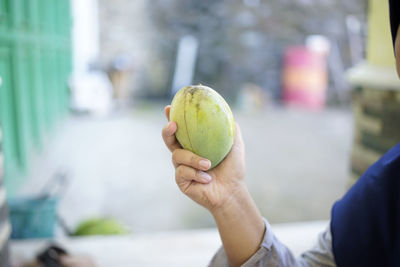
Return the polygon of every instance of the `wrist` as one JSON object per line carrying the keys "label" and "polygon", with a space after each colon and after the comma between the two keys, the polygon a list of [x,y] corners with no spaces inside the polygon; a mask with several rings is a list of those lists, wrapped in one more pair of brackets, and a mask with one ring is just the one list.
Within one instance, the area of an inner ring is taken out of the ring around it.
{"label": "wrist", "polygon": [[249,192],[248,191],[246,186],[239,186],[236,191],[224,204],[211,211],[217,225],[225,251],[229,261],[232,266],[240,266],[252,256],[259,248],[265,233],[265,224],[260,213]]}
{"label": "wrist", "polygon": [[229,196],[224,202],[219,205],[212,207],[210,210],[211,213],[216,220],[219,218],[225,218],[239,214],[243,210],[250,205],[250,206],[254,206],[254,203],[245,183],[243,181],[236,186],[229,192]]}

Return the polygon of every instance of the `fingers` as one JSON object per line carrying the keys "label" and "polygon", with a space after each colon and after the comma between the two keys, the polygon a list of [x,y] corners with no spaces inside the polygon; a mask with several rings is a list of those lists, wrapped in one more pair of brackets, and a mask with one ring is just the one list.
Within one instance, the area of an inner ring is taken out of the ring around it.
{"label": "fingers", "polygon": [[169,118],[170,110],[171,106],[169,105],[167,105],[164,109],[164,111],[168,121],[171,120]]}
{"label": "fingers", "polygon": [[177,131],[177,126],[176,122],[169,122],[162,130],[162,136],[165,143],[169,150],[172,152],[177,149],[181,148],[180,144],[177,141],[175,135],[176,129]]}
{"label": "fingers", "polygon": [[176,167],[180,165],[185,165],[199,170],[206,171],[211,167],[211,162],[207,159],[200,157],[193,153],[187,150],[181,149],[176,149],[175,151],[174,149],[172,156],[172,160],[175,166]]}
{"label": "fingers", "polygon": [[245,147],[242,136],[241,132],[240,127],[236,122],[235,125],[235,134],[234,143],[231,149],[226,158],[222,163],[226,161],[227,160],[229,161],[236,158],[236,160],[243,161],[244,163],[245,159]]}
{"label": "fingers", "polygon": [[200,170],[197,170],[188,166],[183,165],[179,165],[176,169],[175,176],[176,182],[181,189],[185,191],[184,185],[185,185],[189,182],[194,181],[200,183],[206,184],[210,182],[212,178],[209,174]]}
{"label": "fingers", "polygon": [[240,148],[244,150],[244,144],[242,136],[240,127],[238,123],[235,123],[235,133],[234,144],[235,146],[239,146]]}
{"label": "fingers", "polygon": [[167,105],[164,109],[165,114],[169,123],[163,128],[162,132],[162,136],[165,143],[169,150],[172,152],[176,149],[177,149],[181,148],[180,144],[177,141],[175,135],[176,130],[177,132],[177,126],[176,122],[170,122],[169,118],[170,110],[170,105]]}

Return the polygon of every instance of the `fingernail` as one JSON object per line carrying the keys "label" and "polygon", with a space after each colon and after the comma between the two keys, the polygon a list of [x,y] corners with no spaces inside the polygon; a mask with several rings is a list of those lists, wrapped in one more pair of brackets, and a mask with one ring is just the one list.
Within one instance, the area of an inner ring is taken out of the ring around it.
{"label": "fingernail", "polygon": [[207,182],[211,181],[212,177],[207,173],[205,172],[199,171],[199,177]]}
{"label": "fingernail", "polygon": [[210,161],[206,160],[200,160],[199,163],[200,167],[205,169],[209,169],[211,164]]}

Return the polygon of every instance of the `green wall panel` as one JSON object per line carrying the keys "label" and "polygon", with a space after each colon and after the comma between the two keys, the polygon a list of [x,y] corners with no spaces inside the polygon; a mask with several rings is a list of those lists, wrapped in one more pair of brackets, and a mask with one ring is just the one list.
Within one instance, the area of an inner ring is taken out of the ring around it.
{"label": "green wall panel", "polygon": [[17,190],[29,172],[31,157],[43,147],[46,138],[54,127],[64,118],[68,110],[69,98],[68,79],[71,68],[71,27],[70,4],[69,0],[0,0],[0,76],[3,81],[0,91],[0,122],[3,128],[4,138],[3,142],[5,159],[5,181],[8,192],[11,197]]}
{"label": "green wall panel", "polygon": [[30,141],[31,127],[29,119],[29,114],[30,106],[28,92],[28,83],[27,62],[26,48],[18,43],[15,43],[13,50],[13,60],[12,64],[13,70],[12,74],[14,82],[15,97],[17,112],[16,116],[18,137],[19,149],[19,162],[24,170],[27,166],[28,156],[30,148]]}
{"label": "green wall panel", "polygon": [[29,120],[31,135],[31,139],[30,143],[34,146],[36,146],[39,144],[40,134],[40,118],[38,113],[40,109],[37,97],[37,91],[38,89],[35,83],[35,76],[36,74],[34,66],[34,47],[30,46],[26,48],[27,55],[26,70],[28,83],[27,88],[27,92],[29,103]]}
{"label": "green wall panel", "polygon": [[37,136],[35,136],[35,145],[40,148],[43,146],[43,139],[45,132],[45,119],[44,98],[45,98],[43,86],[43,79],[41,73],[41,68],[42,64],[41,60],[40,45],[35,45],[32,50],[32,59],[31,63],[32,71],[31,69],[32,75],[32,97],[35,102],[35,111],[37,132]]}
{"label": "green wall panel", "polygon": [[0,29],[4,29],[8,28],[9,24],[10,14],[9,2],[5,0],[0,0]]}
{"label": "green wall panel", "polygon": [[17,162],[18,160],[17,135],[16,131],[17,127],[15,118],[16,116],[15,97],[13,89],[12,91],[11,66],[11,57],[10,48],[6,46],[0,46],[0,71],[2,79],[2,84],[0,88],[0,113],[2,121],[3,131],[3,139],[6,139],[8,141],[3,143],[4,152],[7,156],[6,160],[5,158],[6,163],[13,162]]}

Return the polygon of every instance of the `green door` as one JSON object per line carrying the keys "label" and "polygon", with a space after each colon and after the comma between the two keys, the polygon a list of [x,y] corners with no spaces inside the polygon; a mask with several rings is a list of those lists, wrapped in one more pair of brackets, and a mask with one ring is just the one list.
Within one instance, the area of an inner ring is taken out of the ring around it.
{"label": "green door", "polygon": [[4,169],[6,182],[9,177],[13,174],[18,167],[19,159],[19,149],[17,119],[16,121],[17,114],[16,99],[15,92],[13,89],[11,70],[11,57],[10,48],[6,46],[0,46],[0,75],[2,82],[0,89],[0,120],[2,125],[3,143],[2,143],[4,155]]}

